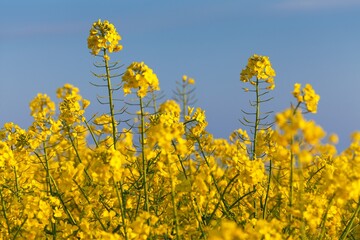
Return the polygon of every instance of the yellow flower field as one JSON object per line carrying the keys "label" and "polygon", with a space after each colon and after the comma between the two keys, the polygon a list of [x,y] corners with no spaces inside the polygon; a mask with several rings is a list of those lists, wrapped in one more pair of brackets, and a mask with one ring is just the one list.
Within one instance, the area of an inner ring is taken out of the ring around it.
{"label": "yellow flower field", "polygon": [[[205,110],[194,106],[194,79],[184,75],[176,90],[174,100],[161,99],[159,80],[152,69],[143,62],[133,62],[123,72],[119,63],[113,60],[115,53],[122,50],[121,38],[114,25],[107,21],[98,20],[91,26],[88,43],[91,54],[98,57],[95,86],[107,88],[107,98],[98,100],[108,106],[108,112],[87,119],[84,112],[92,105],[80,95],[80,90],[71,84],[66,84],[56,91],[59,104],[55,104],[48,95],[39,93],[30,103],[30,111],[34,123],[26,130],[11,122],[5,124],[0,131],[0,239],[207,239],[212,240],[229,239],[359,239],[360,179],[360,133],[353,133],[352,142],[346,150],[340,153],[336,150],[337,135],[327,136],[322,128],[313,121],[306,119],[306,114],[315,114],[320,97],[309,83],[304,86],[294,82],[294,91],[288,94],[294,104],[272,117],[272,112],[263,112],[261,107],[272,100],[271,92],[275,87],[276,72],[272,67],[269,57],[254,54],[240,73],[239,79],[244,86],[242,94],[249,95],[251,112],[243,111],[240,128],[234,130],[228,139],[218,139],[206,130],[207,124]],[[122,84],[113,84],[115,78]]]}

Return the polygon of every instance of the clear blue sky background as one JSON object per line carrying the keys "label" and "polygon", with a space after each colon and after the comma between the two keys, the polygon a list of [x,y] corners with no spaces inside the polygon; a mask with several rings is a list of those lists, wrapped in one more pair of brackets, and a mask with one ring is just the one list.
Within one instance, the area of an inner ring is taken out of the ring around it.
{"label": "clear blue sky background", "polygon": [[123,51],[111,57],[127,65],[134,61],[143,61],[152,68],[158,76],[161,86],[168,98],[172,97],[171,91],[184,73],[196,79],[198,105],[205,109],[209,123],[208,130],[217,137],[227,137],[231,131],[240,127],[241,109],[246,107],[250,96],[242,91],[243,84],[239,80],[239,74],[252,54],[268,55],[277,73],[276,88],[272,93],[275,98],[266,108],[278,112],[288,107],[293,100],[291,93],[294,83],[311,83],[321,97],[317,115],[309,115],[329,133],[337,133],[340,137],[339,149],[348,145],[351,132],[359,130],[360,118],[360,70],[360,0],[268,0],[250,1],[240,0],[158,1],[142,0],[102,1],[80,0],[72,1],[36,0],[30,1],[0,0],[0,126],[11,120],[26,129],[32,121],[28,107],[29,101],[40,92],[47,93],[55,100],[55,90],[67,82],[80,88],[82,95],[93,102],[87,115],[102,111],[95,99],[96,94],[103,94],[88,82],[96,81],[91,74],[95,58],[89,54],[86,41],[91,24],[98,19],[107,19],[115,25],[122,38]]}

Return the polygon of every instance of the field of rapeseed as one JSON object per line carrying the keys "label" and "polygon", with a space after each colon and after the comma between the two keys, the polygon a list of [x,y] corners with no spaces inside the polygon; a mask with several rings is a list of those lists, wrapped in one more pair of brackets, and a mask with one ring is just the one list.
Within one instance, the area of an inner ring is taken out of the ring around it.
{"label": "field of rapeseed", "polygon": [[[351,145],[339,154],[335,146],[337,139],[336,135],[326,136],[322,128],[313,121],[305,119],[306,114],[316,114],[319,97],[310,84],[303,86],[295,83],[292,95],[294,104],[276,115],[274,120],[270,119],[271,113],[262,112],[261,106],[271,100],[271,91],[275,86],[275,72],[267,56],[252,55],[240,75],[244,92],[249,95],[251,111],[243,111],[243,129],[237,129],[226,139],[216,139],[206,130],[207,124],[205,110],[193,106],[195,80],[186,76],[179,82],[175,94],[175,100],[159,100],[159,81],[152,69],[142,62],[134,62],[121,74],[119,63],[111,60],[109,56],[123,49],[120,43],[121,37],[111,23],[99,20],[92,25],[88,39],[88,46],[94,56],[100,57],[101,63],[95,63],[97,69],[95,86],[107,89],[107,98],[99,100],[109,108],[108,113],[85,119],[85,112],[91,103],[79,94],[79,89],[67,83],[57,90],[58,106],[45,94],[38,94],[30,103],[30,110],[34,121],[28,129],[23,129],[14,123],[6,123],[0,131],[0,238],[5,239],[207,239],[359,239],[360,179],[360,133],[353,133]],[[112,84],[112,79],[121,77],[121,84]],[[116,92],[118,97],[122,91],[124,97],[120,100],[112,96]]]}

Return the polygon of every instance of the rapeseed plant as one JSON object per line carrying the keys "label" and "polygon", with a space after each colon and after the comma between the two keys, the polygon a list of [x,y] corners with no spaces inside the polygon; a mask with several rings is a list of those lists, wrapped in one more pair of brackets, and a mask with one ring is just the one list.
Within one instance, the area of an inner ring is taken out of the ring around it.
{"label": "rapeseed plant", "polygon": [[[244,91],[255,94],[255,100],[250,102],[255,112],[244,112],[245,116],[242,120],[250,130],[237,129],[226,139],[215,138],[208,130],[205,110],[195,106],[195,80],[184,76],[175,93],[175,100],[166,100],[159,103],[153,92],[160,90],[159,81],[155,73],[144,62],[134,62],[122,73],[113,73],[121,67],[117,62],[110,62],[110,55],[121,50],[120,37],[112,23],[99,20],[92,25],[88,39],[88,46],[92,54],[101,58],[102,62],[94,65],[105,73],[93,75],[106,83],[93,85],[106,87],[108,95],[102,103],[108,105],[109,112],[94,115],[89,121],[84,114],[89,110],[90,102],[82,97],[78,88],[67,83],[56,91],[59,101],[57,105],[45,94],[38,94],[30,103],[30,113],[34,121],[28,129],[23,129],[11,122],[5,124],[0,132],[0,238],[5,239],[251,239],[357,239],[359,235],[360,187],[360,133],[354,132],[350,146],[340,154],[335,147],[337,135],[331,135],[328,142],[324,142],[325,131],[313,121],[305,118],[305,113],[316,113],[319,97],[309,83],[302,89],[300,84],[295,84],[293,93],[296,103],[274,116],[274,122],[265,122],[272,112],[262,113],[260,107],[272,97],[266,97],[275,86],[275,72],[267,56],[252,55],[240,76],[241,81],[251,84]],[[127,102],[121,107],[116,106],[114,95],[121,88],[125,99],[135,95],[133,102]],[[121,76],[121,80],[113,87],[112,80]],[[128,113],[135,118],[133,122],[126,120]]]}

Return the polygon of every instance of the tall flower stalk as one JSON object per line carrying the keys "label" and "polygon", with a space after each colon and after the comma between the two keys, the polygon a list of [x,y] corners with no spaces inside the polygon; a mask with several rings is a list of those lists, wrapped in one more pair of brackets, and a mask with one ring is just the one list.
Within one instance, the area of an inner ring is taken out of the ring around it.
{"label": "tall flower stalk", "polygon": [[[88,40],[88,48],[92,51],[91,53],[96,56],[101,52],[104,64],[103,66],[106,72],[105,75],[95,75],[106,79],[106,85],[108,92],[108,102],[110,114],[111,122],[112,146],[113,149],[116,150],[117,136],[117,124],[115,119],[115,115],[113,93],[114,90],[112,86],[111,78],[112,76],[110,72],[111,68],[109,62],[110,58],[108,54],[113,52],[117,52],[122,50],[122,45],[119,44],[121,37],[114,26],[114,25],[105,20],[103,22],[99,19],[97,22],[93,23]],[[126,216],[125,201],[124,193],[121,180],[116,182],[114,177],[113,180],[117,197],[119,192],[118,185],[120,186],[120,193],[121,197],[118,197],[119,207],[120,207],[123,224],[125,239],[128,239],[127,229],[125,217]]]}
{"label": "tall flower stalk", "polygon": [[149,205],[148,182],[147,174],[148,168],[148,161],[145,155],[145,115],[143,98],[149,93],[159,89],[159,83],[156,75],[147,65],[142,62],[134,62],[130,64],[122,78],[123,82],[123,86],[124,94],[126,95],[132,92],[132,88],[136,90],[137,97],[139,98],[140,116],[140,124],[139,129],[140,139],[142,170],[141,168],[143,190],[144,192],[144,209],[147,213],[149,210]]}
{"label": "tall flower stalk", "polygon": [[92,50],[92,54],[96,56],[101,52],[103,53],[102,57],[105,65],[104,65],[106,72],[105,76],[101,76],[106,78],[107,84],[110,115],[111,117],[112,132],[113,144],[113,148],[116,149],[117,129],[117,125],[115,119],[114,106],[113,93],[114,89],[113,89],[111,81],[111,77],[109,63],[110,58],[108,53],[117,52],[122,50],[122,45],[118,44],[121,38],[113,24],[112,24],[105,20],[104,22],[99,20],[92,25],[88,39],[88,48]]}
{"label": "tall flower stalk", "polygon": [[[252,88],[243,88],[245,92],[251,92],[255,93],[255,100],[250,102],[250,106],[255,109],[255,112],[249,112],[242,110],[245,115],[240,121],[244,126],[249,127],[252,134],[252,144],[251,148],[250,153],[252,160],[255,160],[257,156],[257,137],[259,130],[265,130],[271,127],[271,123],[262,122],[266,120],[271,112],[261,113],[260,106],[262,103],[270,101],[273,98],[266,98],[266,96],[269,92],[269,90],[273,90],[275,86],[274,82],[275,72],[271,65],[269,58],[265,56],[261,56],[255,54],[248,59],[248,63],[246,67],[242,71],[240,75],[240,80],[243,82],[249,82]],[[254,115],[256,119],[249,119],[249,117]],[[268,85],[266,87],[262,87],[263,83]]]}
{"label": "tall flower stalk", "polygon": [[[255,161],[258,157],[262,157],[263,153],[259,153],[257,150],[258,144],[257,142],[258,138],[258,134],[260,130],[266,130],[271,127],[271,123],[264,123],[264,120],[266,120],[271,112],[261,113],[260,106],[262,103],[270,101],[272,98],[267,97],[269,90],[273,90],[275,87],[274,81],[275,73],[274,69],[272,67],[268,57],[255,54],[248,59],[248,63],[245,69],[243,69],[240,75],[240,80],[243,82],[249,82],[252,87],[251,89],[247,88],[243,88],[245,92],[251,92],[255,93],[255,100],[250,102],[250,106],[255,109],[254,112],[249,112],[242,110],[245,115],[240,121],[244,126],[249,127],[252,134],[252,144],[249,153],[251,159]],[[257,218],[257,205],[254,199],[254,217]],[[270,189],[271,177],[268,178],[267,188]],[[268,189],[266,192],[265,201],[267,200]],[[267,84],[267,87],[262,87],[262,84]],[[255,119],[249,119],[250,116],[254,116]],[[256,191],[256,186],[254,186],[252,190]],[[266,202],[264,204],[266,207]],[[263,213],[263,218],[265,215]],[[271,172],[271,169],[268,171]]]}
{"label": "tall flower stalk", "polygon": [[177,86],[175,91],[173,91],[174,95],[174,100],[175,100],[180,104],[182,109],[181,113],[182,121],[186,121],[185,117],[189,114],[188,107],[196,103],[196,97],[194,93],[195,89],[194,84],[195,84],[195,80],[185,75],[183,75],[182,80],[181,82],[176,82]]}

